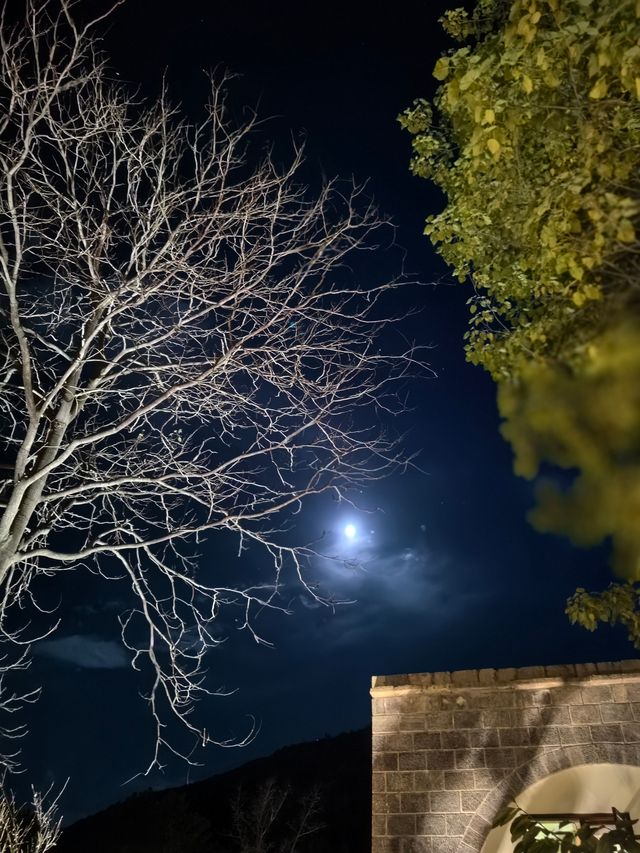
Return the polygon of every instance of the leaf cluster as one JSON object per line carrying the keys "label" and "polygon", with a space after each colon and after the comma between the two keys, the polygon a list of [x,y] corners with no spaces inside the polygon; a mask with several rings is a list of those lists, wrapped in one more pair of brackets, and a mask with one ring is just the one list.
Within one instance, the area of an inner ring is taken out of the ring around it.
{"label": "leaf cluster", "polygon": [[533,479],[545,462],[569,470],[571,486],[542,483],[532,520],[539,529],[569,535],[576,544],[590,546],[609,539],[613,544],[613,569],[628,580],[640,580],[640,310],[640,2],[626,0],[479,0],[473,14],[453,9],[442,22],[459,44],[439,58],[432,73],[440,84],[433,102],[419,100],[398,119],[412,137],[412,172],[436,183],[446,197],[445,209],[427,218],[425,232],[461,282],[470,281],[474,289],[469,299],[469,327],[465,337],[467,360],[488,370],[497,383],[504,435],[514,447],[516,472]]}
{"label": "leaf cluster", "polygon": [[[471,275],[478,293],[469,300],[472,314],[467,342],[468,359],[487,368],[496,379],[515,377],[525,361],[563,358],[572,362],[585,358],[588,341],[600,327],[604,296],[611,303],[625,302],[628,288],[605,273],[610,266],[635,268],[639,204],[637,170],[640,159],[640,53],[637,12],[633,2],[573,0],[560,4],[555,0],[517,0],[510,5],[504,25],[438,59],[433,74],[442,83],[432,105],[420,99],[399,120],[412,135],[412,172],[436,182],[447,196],[447,207],[439,214],[428,217],[425,231],[462,281]],[[458,34],[482,32],[482,22],[501,20],[494,3],[481,2],[472,19],[460,10],[449,13],[446,24]]]}
{"label": "leaf cluster", "polygon": [[597,593],[589,593],[583,588],[578,588],[567,602],[566,612],[572,624],[578,624],[590,631],[594,631],[600,622],[612,624],[620,623],[626,630],[636,649],[640,649],[640,588],[637,584],[629,583],[611,583],[607,589]]}
{"label": "leaf cluster", "polygon": [[627,853],[640,853],[640,836],[636,835],[633,827],[638,822],[613,809],[613,828],[606,828],[604,824],[594,824],[587,822],[576,825],[573,820],[561,819],[557,828],[553,829],[515,804],[508,807],[497,816],[493,824],[494,828],[510,823],[511,840],[514,845],[514,853],[585,853],[613,853],[618,850]]}

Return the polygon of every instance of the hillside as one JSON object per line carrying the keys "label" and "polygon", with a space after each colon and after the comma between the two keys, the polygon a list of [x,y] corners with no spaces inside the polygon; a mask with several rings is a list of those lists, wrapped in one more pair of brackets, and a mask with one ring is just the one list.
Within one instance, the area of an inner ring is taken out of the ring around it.
{"label": "hillside", "polygon": [[370,728],[284,748],[271,755],[203,781],[177,788],[141,793],[66,828],[56,850],[62,853],[209,853],[290,853],[304,810],[313,804],[312,814],[303,829],[320,827],[295,841],[295,853],[318,853],[329,850],[333,853],[370,853],[370,753],[371,745]]}

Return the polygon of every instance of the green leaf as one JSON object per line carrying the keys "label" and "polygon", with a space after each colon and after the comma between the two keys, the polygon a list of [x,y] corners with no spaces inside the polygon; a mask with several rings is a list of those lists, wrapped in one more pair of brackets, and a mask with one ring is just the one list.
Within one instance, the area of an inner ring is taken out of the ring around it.
{"label": "green leaf", "polygon": [[440,57],[437,61],[432,74],[433,77],[440,81],[444,81],[448,77],[449,73],[450,62],[449,57]]}

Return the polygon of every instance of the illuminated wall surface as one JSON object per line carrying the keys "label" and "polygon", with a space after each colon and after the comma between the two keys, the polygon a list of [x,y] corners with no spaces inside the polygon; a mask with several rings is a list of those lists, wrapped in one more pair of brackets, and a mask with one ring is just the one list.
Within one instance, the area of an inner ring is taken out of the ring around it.
{"label": "illuminated wall surface", "polygon": [[515,797],[523,808],[533,812],[605,812],[614,807],[640,818],[640,660],[623,662],[374,677],[372,682],[373,728],[373,853],[508,853],[511,849],[506,829],[490,830],[494,817]]}

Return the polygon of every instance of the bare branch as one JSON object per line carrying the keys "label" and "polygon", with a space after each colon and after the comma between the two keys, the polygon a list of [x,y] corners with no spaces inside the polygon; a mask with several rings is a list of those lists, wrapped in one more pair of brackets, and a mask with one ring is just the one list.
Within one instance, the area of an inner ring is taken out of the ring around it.
{"label": "bare branch", "polygon": [[[355,281],[350,266],[356,249],[376,250],[381,222],[360,188],[329,181],[313,199],[297,179],[304,153],[295,149],[289,166],[280,167],[269,152],[256,159],[250,146],[256,117],[235,128],[225,116],[224,83],[213,83],[204,121],[190,125],[164,95],[149,106],[110,84],[90,33],[93,24],[77,25],[71,0],[32,1],[22,28],[0,27],[0,276],[2,411],[6,420],[0,486],[0,629],[18,641],[11,613],[31,597],[34,577],[82,567],[127,582],[137,606],[121,616],[122,632],[136,668],[145,668],[152,684],[148,695],[160,746],[169,747],[164,716],[176,717],[202,744],[214,739],[191,715],[195,699],[207,692],[204,665],[207,651],[222,640],[214,625],[224,607],[243,607],[243,627],[261,642],[251,619],[256,608],[286,609],[278,593],[292,578],[320,601],[326,601],[307,573],[314,549],[293,546],[288,532],[304,500],[326,493],[345,497],[347,488],[383,477],[403,464],[397,441],[379,428],[379,415],[403,409],[396,382],[422,369],[420,356],[411,346],[394,355],[384,353],[380,336],[393,321],[386,306],[401,281]],[[199,564],[199,545],[212,533],[236,536],[240,548],[261,549],[273,566],[272,580],[260,586],[239,580],[233,589]]]}

